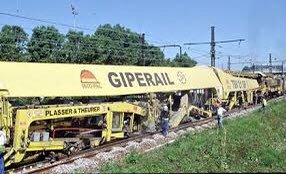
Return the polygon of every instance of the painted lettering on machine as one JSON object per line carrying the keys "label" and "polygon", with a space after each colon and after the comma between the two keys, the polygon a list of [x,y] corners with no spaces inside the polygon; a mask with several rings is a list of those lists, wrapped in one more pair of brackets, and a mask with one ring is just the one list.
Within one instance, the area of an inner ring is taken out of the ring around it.
{"label": "painted lettering on machine", "polygon": [[167,73],[150,73],[144,72],[146,73],[136,72],[109,72],[108,75],[108,79],[111,85],[116,88],[123,87],[132,87],[136,85],[141,86],[139,87],[154,86],[165,86],[172,85],[176,84],[172,81]]}
{"label": "painted lettering on machine", "polygon": [[232,86],[234,89],[246,89],[247,87],[247,82],[244,80],[231,80]]}
{"label": "painted lettering on machine", "polygon": [[45,116],[62,116],[67,115],[82,114],[86,114],[98,112],[100,111],[100,107],[98,106],[94,106],[92,107],[76,108],[66,108],[60,109],[46,110],[45,112]]}

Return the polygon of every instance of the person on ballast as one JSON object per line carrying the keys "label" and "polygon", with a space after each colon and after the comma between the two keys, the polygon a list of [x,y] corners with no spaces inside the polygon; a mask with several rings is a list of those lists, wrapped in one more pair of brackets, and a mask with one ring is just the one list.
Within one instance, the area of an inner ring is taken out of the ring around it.
{"label": "person on ballast", "polygon": [[164,104],[163,109],[161,113],[161,125],[162,133],[165,137],[168,133],[169,121],[169,110],[167,105],[165,105]]}
{"label": "person on ballast", "polygon": [[223,122],[222,124],[223,118],[223,116],[226,111],[221,105],[220,103],[217,110],[217,122],[219,127],[223,127]]}
{"label": "person on ballast", "polygon": [[267,99],[266,101],[265,97],[262,97],[262,108],[263,112],[265,112],[267,104]]}
{"label": "person on ballast", "polygon": [[124,122],[123,127],[123,131],[125,136],[128,137],[130,136],[130,130],[129,126],[130,122],[130,119],[126,119],[128,120],[124,120],[123,124]]}

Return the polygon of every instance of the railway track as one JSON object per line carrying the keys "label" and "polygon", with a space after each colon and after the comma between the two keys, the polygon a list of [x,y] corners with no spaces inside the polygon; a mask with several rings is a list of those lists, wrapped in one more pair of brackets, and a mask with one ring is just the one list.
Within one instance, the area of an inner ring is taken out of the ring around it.
{"label": "railway track", "polygon": [[[25,174],[38,173],[46,173],[55,166],[71,163],[78,159],[83,158],[90,158],[101,152],[106,152],[111,151],[113,147],[118,146],[124,147],[126,146],[128,142],[133,141],[138,142],[142,141],[143,138],[149,138],[156,134],[160,132],[158,130],[157,132],[140,134],[141,135],[135,135],[130,137],[126,139],[123,139],[110,142],[97,147],[84,150],[70,156],[61,157],[58,161],[51,163],[50,161],[46,160],[26,165],[13,169],[11,169],[7,171],[4,172],[7,173],[21,173]],[[209,123],[213,121],[215,119],[213,118],[208,118],[194,122],[185,123],[180,125],[180,126],[170,129],[170,131],[175,132],[177,132],[181,130],[185,130],[190,127],[195,128]],[[242,111],[254,109],[259,107],[261,105],[254,105],[256,106],[251,106],[246,109],[243,110],[235,109],[230,112],[229,111],[226,115],[227,118],[233,114],[238,114]],[[283,97],[280,97],[269,100],[269,104],[270,103],[281,100],[285,97],[281,96]]]}

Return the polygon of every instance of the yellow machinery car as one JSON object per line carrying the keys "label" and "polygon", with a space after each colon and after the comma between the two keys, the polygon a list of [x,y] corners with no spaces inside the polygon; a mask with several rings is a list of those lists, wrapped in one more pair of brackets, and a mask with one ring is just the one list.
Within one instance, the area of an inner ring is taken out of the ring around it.
{"label": "yellow machinery car", "polygon": [[[92,147],[116,138],[123,138],[126,132],[145,131],[154,131],[160,120],[161,105],[168,104],[170,111],[170,126],[175,127],[188,117],[196,116],[203,117],[211,117],[213,113],[215,104],[219,98],[229,110],[238,105],[253,103],[253,96],[259,87],[257,81],[252,79],[237,77],[218,69],[205,66],[198,66],[191,68],[153,67],[94,65],[30,63],[0,62],[0,125],[7,137],[5,157],[5,166],[33,159],[43,153],[47,154],[51,152],[69,154],[85,148]],[[15,104],[18,99],[24,99],[24,104],[19,105]]]}

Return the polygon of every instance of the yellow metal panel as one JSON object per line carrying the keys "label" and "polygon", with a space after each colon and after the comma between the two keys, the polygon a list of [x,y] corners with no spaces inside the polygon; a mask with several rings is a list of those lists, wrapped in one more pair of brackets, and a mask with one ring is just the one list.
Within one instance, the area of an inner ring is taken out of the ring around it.
{"label": "yellow metal panel", "polygon": [[30,142],[30,143],[27,149],[25,150],[28,151],[32,151],[49,150],[62,150],[64,147],[64,142],[62,141],[48,141],[44,142]]}
{"label": "yellow metal panel", "polygon": [[60,96],[109,96],[155,92],[162,92],[206,88],[221,87],[221,85],[215,74],[211,68],[204,66],[199,66],[191,68],[156,67],[117,66],[97,65],[56,64],[32,63],[0,62],[0,81],[5,85],[9,92],[10,97]]}
{"label": "yellow metal panel", "polygon": [[226,73],[220,69],[214,68],[215,72],[216,71],[221,82],[224,90],[224,92],[242,91],[249,90],[253,90],[259,88],[259,86],[256,80],[249,79],[245,78],[235,77],[230,74]]}
{"label": "yellow metal panel", "polygon": [[2,84],[4,83],[0,81],[0,92],[2,90],[6,90],[6,88],[4,84]]}
{"label": "yellow metal panel", "polygon": [[113,138],[123,138],[124,137],[124,133],[122,132],[115,132],[117,133],[112,133],[111,136]]}
{"label": "yellow metal panel", "polygon": [[52,105],[48,108],[44,108],[18,109],[17,111],[17,115],[25,118],[21,124],[19,125],[29,125],[32,121],[41,120],[72,117],[81,116],[96,115],[103,114],[109,112],[109,110],[115,112],[122,112],[133,113],[144,116],[145,111],[142,107],[132,104],[124,102],[113,102],[115,103],[110,103],[92,104],[77,106],[62,106]]}

